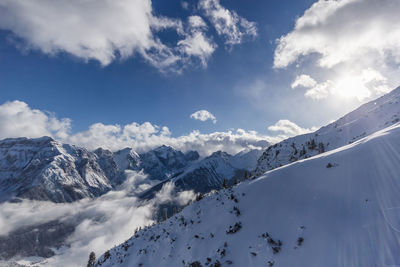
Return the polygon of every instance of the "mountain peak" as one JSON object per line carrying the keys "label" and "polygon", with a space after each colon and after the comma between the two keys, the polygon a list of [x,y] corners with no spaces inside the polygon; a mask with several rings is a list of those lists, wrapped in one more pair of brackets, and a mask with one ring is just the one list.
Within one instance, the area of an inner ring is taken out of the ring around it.
{"label": "mountain peak", "polygon": [[220,150],[215,152],[214,152],[208,157],[206,158],[214,158],[218,157],[226,159],[232,156],[226,152]]}

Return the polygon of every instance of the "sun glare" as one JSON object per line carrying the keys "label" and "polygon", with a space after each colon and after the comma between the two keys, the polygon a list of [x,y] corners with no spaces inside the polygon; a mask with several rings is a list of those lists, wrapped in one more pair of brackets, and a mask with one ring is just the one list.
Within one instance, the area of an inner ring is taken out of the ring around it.
{"label": "sun glare", "polygon": [[353,76],[349,76],[345,75],[347,76],[340,77],[336,82],[333,90],[335,95],[337,95],[343,98],[349,99],[352,98],[357,98],[360,100],[367,98],[371,95],[370,90],[366,87],[365,82],[366,81],[363,81],[362,77]]}

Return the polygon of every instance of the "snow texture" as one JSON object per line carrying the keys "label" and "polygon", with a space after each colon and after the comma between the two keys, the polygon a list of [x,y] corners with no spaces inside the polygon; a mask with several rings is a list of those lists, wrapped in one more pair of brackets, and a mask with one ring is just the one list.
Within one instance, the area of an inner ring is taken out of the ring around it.
{"label": "snow texture", "polygon": [[187,207],[183,211],[167,220],[156,225],[142,229],[124,243],[108,251],[99,258],[96,266],[222,266],[275,266],[399,266],[400,259],[400,200],[398,196],[400,185],[400,125],[397,123],[392,126],[340,148],[269,171],[257,179],[245,181],[237,186],[213,193]]}

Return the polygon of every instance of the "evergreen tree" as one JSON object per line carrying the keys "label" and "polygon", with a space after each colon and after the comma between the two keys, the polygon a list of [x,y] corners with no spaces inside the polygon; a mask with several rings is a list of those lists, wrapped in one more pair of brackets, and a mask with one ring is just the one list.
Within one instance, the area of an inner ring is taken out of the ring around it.
{"label": "evergreen tree", "polygon": [[318,145],[319,154],[320,153],[324,153],[325,152],[325,148],[323,143],[321,141]]}
{"label": "evergreen tree", "polygon": [[222,188],[223,186],[223,188],[227,188],[228,187],[226,179],[224,177],[223,182]]}
{"label": "evergreen tree", "polygon": [[94,267],[96,259],[96,257],[94,252],[91,252],[89,255],[89,261],[88,259],[87,267]]}
{"label": "evergreen tree", "polygon": [[168,219],[168,208],[164,208],[163,211],[163,217],[164,221]]}
{"label": "evergreen tree", "polygon": [[311,140],[310,149],[313,150],[316,148],[316,144],[314,139]]}
{"label": "evergreen tree", "polygon": [[304,145],[303,144],[302,149],[300,153],[300,156],[302,156],[306,154],[306,150]]}

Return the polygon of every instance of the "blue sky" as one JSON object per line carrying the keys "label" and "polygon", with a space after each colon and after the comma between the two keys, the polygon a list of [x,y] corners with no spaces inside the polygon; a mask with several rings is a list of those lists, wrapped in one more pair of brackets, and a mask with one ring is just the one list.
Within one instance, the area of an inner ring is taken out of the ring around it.
{"label": "blue sky", "polygon": [[[296,30],[295,22],[306,17],[305,10],[321,14],[330,6],[311,6],[316,1],[308,0],[299,1],[281,0],[255,1],[247,2],[236,0],[204,0],[218,5],[253,24],[257,35],[246,34],[233,45],[227,43],[227,35],[219,34],[207,11],[201,9],[199,1],[133,1],[133,6],[140,2],[150,3],[154,17],[180,21],[185,24],[189,16],[200,16],[207,26],[200,31],[214,46],[213,52],[207,56],[203,65],[196,56],[172,66],[160,67],[148,61],[137,51],[122,59],[118,57],[105,64],[99,58],[82,56],[82,52],[68,51],[70,39],[77,38],[86,41],[78,26],[73,32],[62,23],[57,30],[43,28],[38,34],[34,28],[38,18],[31,18],[34,8],[23,4],[10,5],[5,1],[0,1],[0,29],[0,102],[19,100],[27,104],[30,108],[49,113],[57,119],[67,118],[71,120],[69,134],[86,131],[90,125],[100,122],[105,125],[125,125],[135,122],[141,124],[145,122],[168,127],[172,137],[184,136],[197,129],[202,133],[225,132],[231,129],[255,130],[261,135],[277,135],[283,132],[271,132],[266,128],[283,119],[297,124],[303,131],[326,124],[368,100],[385,92],[396,83],[386,81],[396,74],[397,61],[383,70],[375,68],[378,63],[365,62],[359,69],[360,77],[364,70],[372,70],[367,76],[372,78],[359,78],[367,85],[378,84],[382,90],[367,88],[371,93],[365,97],[359,97],[365,88],[361,86],[352,94],[331,92],[348,92],[333,85],[359,82],[348,79],[331,79],[354,59],[342,59],[338,65],[324,66],[318,63],[318,53],[324,55],[322,48],[299,45],[296,49],[308,57],[295,56],[295,60],[277,67],[274,61],[281,37],[287,36],[290,44],[290,34],[303,38],[309,38],[306,31]],[[164,44],[173,48],[182,38],[174,27],[152,32]],[[311,25],[317,33],[327,39],[336,27],[334,18],[320,16],[333,25],[322,29],[316,24]],[[191,119],[190,115],[199,110],[207,110],[216,117],[216,123]],[[304,86],[303,81],[295,88],[290,87],[294,80],[303,74],[311,78],[311,85]],[[61,16],[69,17],[74,12],[73,3],[79,5],[79,0],[75,0]],[[98,13],[95,5],[86,7],[92,16],[101,16],[105,13]],[[291,54],[287,45],[280,56],[284,62]],[[63,35],[59,44],[53,45],[54,34]],[[52,7],[48,0],[35,0],[40,4]],[[114,33],[107,28],[106,37],[112,39]],[[370,7],[373,0],[365,0],[365,5]],[[121,27],[137,27],[133,22]],[[40,34],[49,31],[48,37]],[[48,52],[49,44],[54,46]],[[386,80],[382,79],[378,74],[382,74]],[[352,6],[345,5],[350,11]],[[52,23],[51,18],[45,23]],[[122,25],[115,25],[116,30]],[[130,1],[119,1],[124,4]]]}

